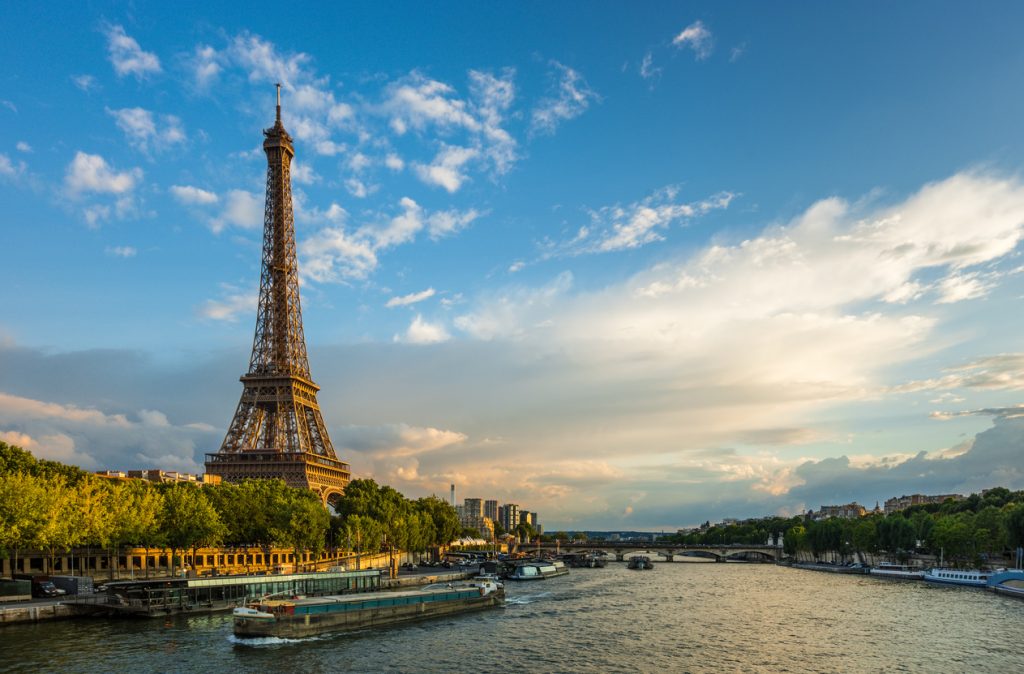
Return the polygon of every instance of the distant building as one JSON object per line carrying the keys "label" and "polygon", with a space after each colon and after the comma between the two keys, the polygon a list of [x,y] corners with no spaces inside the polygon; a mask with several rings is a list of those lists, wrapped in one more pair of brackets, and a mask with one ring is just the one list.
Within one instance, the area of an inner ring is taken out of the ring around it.
{"label": "distant building", "polygon": [[506,532],[511,532],[519,525],[519,514],[520,512],[518,504],[504,504],[501,515],[501,525]]}
{"label": "distant building", "polygon": [[884,511],[886,515],[893,513],[902,511],[912,506],[944,503],[947,500],[959,501],[965,498],[960,494],[930,495],[914,494],[914,495],[895,497],[886,500],[884,506]]}
{"label": "distant building", "polygon": [[463,503],[464,507],[464,511],[467,517],[481,518],[485,516],[482,499],[476,498],[465,498]]}
{"label": "distant building", "polygon": [[855,519],[866,515],[866,508],[854,502],[853,503],[842,505],[822,505],[818,512],[813,514],[814,519],[820,520],[831,518]]}
{"label": "distant building", "polygon": [[497,500],[485,500],[483,506],[484,510],[483,515],[492,520],[498,520],[499,516],[498,512],[499,504]]}
{"label": "distant building", "polygon": [[221,484],[221,476],[212,474],[195,474],[155,469],[147,469],[145,470],[131,470],[127,471],[113,470],[96,471],[96,475],[103,478],[120,480],[129,479],[140,479],[162,483],[185,482],[200,485]]}

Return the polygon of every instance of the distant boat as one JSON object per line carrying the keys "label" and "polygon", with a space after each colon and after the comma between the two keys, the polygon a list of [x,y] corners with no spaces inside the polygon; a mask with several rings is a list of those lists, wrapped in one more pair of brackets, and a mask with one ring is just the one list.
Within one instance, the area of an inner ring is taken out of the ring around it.
{"label": "distant boat", "polygon": [[655,567],[648,556],[637,555],[630,558],[626,568],[638,570],[651,570]]}
{"label": "distant boat", "polygon": [[993,572],[970,569],[972,570],[943,568],[932,568],[925,572],[923,579],[927,581],[939,584],[943,584],[976,587],[987,587],[989,577]]}
{"label": "distant boat", "polygon": [[882,562],[876,566],[869,569],[869,575],[896,579],[915,580],[919,580],[923,579],[926,572],[922,569],[903,564],[899,564],[887,562]]}

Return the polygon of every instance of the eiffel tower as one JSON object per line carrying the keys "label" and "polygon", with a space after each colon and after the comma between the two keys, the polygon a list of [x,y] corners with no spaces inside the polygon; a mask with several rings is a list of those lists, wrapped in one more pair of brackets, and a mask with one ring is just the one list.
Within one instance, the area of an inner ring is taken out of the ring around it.
{"label": "eiffel tower", "polygon": [[289,166],[295,153],[291,138],[281,122],[280,87],[278,83],[276,122],[272,128],[264,130],[265,140],[263,146],[268,161],[260,291],[254,340],[248,373],[242,376],[243,390],[239,404],[219,452],[207,455],[206,471],[230,483],[249,478],[282,478],[289,486],[315,489],[325,503],[339,496],[350,479],[350,467],[336,456],[315,396],[320,389],[311,379],[302,324]]}

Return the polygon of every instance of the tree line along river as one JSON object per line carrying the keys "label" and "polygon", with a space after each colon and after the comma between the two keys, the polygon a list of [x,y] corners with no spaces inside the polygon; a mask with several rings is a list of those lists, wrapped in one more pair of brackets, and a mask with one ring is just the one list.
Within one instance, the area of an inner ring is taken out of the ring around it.
{"label": "tree line along river", "polygon": [[768,565],[689,562],[657,563],[653,571],[632,571],[617,563],[602,569],[577,569],[559,579],[507,585],[508,603],[504,608],[397,627],[291,641],[277,639],[242,641],[233,638],[229,615],[129,621],[89,619],[4,627],[0,634],[0,672],[177,672],[206,671],[257,672],[500,672],[530,670],[541,672],[1009,672],[1024,671],[1024,602],[980,590],[805,571]]}

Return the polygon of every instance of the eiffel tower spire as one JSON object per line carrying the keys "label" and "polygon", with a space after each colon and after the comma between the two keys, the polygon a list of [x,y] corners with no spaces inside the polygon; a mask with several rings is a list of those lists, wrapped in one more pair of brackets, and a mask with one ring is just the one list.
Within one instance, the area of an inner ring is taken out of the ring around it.
{"label": "eiffel tower spire", "polygon": [[290,486],[315,488],[325,501],[340,494],[350,478],[349,465],[337,459],[317,402],[318,387],[311,378],[302,323],[289,165],[294,155],[292,139],[281,122],[280,87],[278,83],[275,125],[265,131],[263,147],[268,161],[260,291],[253,345],[248,372],[241,377],[244,391],[219,453],[207,455],[206,471],[230,482],[251,478],[283,478]]}

